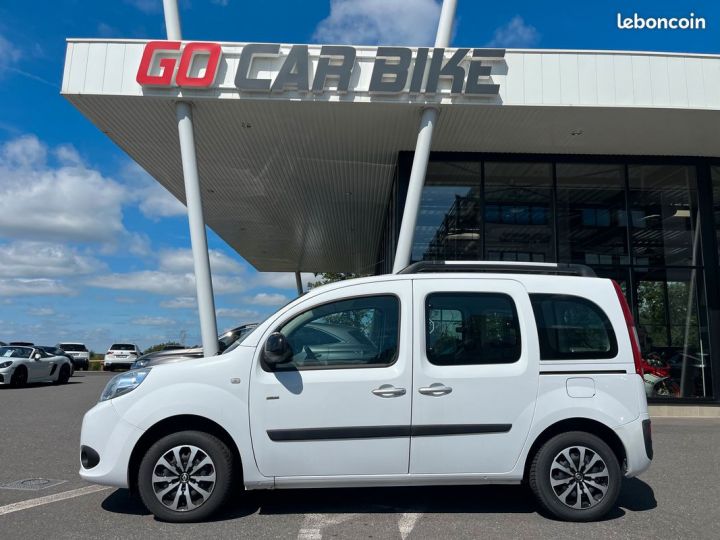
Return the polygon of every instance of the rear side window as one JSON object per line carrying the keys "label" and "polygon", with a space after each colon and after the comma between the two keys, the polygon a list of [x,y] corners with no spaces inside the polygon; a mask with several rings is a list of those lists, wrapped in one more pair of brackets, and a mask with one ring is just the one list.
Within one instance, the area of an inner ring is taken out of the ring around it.
{"label": "rear side window", "polygon": [[488,293],[435,293],[427,296],[425,308],[426,326],[426,354],[429,361],[436,365],[474,365],[515,363],[521,356],[521,339],[517,312],[512,298],[506,294]]}
{"label": "rear side window", "polygon": [[603,310],[591,301],[576,296],[553,294],[531,294],[530,297],[538,330],[541,360],[560,360],[605,359],[616,357],[618,351],[616,338],[611,324]]}

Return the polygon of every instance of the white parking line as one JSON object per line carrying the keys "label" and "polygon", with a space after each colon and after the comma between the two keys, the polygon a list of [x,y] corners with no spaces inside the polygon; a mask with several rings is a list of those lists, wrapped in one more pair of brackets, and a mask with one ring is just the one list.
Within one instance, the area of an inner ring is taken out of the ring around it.
{"label": "white parking line", "polygon": [[417,522],[423,515],[423,513],[403,513],[398,520],[398,527],[402,540],[406,540],[406,539],[413,530]]}
{"label": "white parking line", "polygon": [[321,540],[323,537],[323,529],[329,526],[337,525],[353,518],[360,514],[350,513],[348,514],[337,514],[333,515],[327,514],[306,514],[302,525],[297,537],[298,540]]}
{"label": "white parking line", "polygon": [[111,489],[110,487],[97,485],[92,485],[59,493],[46,496],[10,504],[0,507],[0,516],[11,513],[29,509],[35,507],[94,493],[105,490]]}

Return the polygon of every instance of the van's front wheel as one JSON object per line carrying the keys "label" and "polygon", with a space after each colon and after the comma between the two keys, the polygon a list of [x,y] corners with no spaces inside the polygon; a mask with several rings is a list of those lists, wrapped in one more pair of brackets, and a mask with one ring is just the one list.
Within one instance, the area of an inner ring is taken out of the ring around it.
{"label": "van's front wheel", "polygon": [[542,506],[556,517],[568,521],[593,521],[601,518],[614,507],[620,492],[622,476],[617,457],[607,444],[596,436],[585,432],[569,432],[555,436],[544,444],[534,457],[529,474],[530,486]]}
{"label": "van's front wheel", "polygon": [[183,431],[163,437],[150,447],[141,461],[138,475],[138,490],[143,502],[149,511],[163,521],[178,522],[200,521],[206,519],[219,509],[227,500],[233,477],[233,462],[232,453],[222,441],[212,435],[197,431]]}

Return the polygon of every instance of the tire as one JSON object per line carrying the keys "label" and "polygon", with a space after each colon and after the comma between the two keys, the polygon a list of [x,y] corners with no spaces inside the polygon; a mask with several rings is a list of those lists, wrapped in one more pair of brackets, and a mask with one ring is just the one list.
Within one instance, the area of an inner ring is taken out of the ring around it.
{"label": "tire", "polygon": [[18,366],[14,371],[10,381],[11,386],[16,388],[20,388],[24,387],[27,383],[28,379],[28,374],[26,366]]}
{"label": "tire", "polygon": [[[160,520],[170,522],[192,522],[205,520],[221,508],[227,500],[233,483],[234,465],[231,451],[221,440],[212,435],[198,431],[183,431],[163,437],[150,447],[143,457],[139,467],[137,483],[139,493],[146,508]],[[167,482],[153,482],[153,474],[157,476],[166,476],[174,480]],[[196,467],[206,461],[201,468],[194,469],[187,462],[192,455]],[[179,454],[181,467],[179,471],[172,468],[177,462]],[[194,478],[202,478],[206,480],[198,480]]]}
{"label": "tire", "polygon": [[56,384],[67,384],[71,376],[70,369],[67,365],[62,365],[64,366],[61,366],[60,370]]}
{"label": "tire", "polygon": [[[534,456],[529,473],[529,483],[532,490],[541,506],[552,515],[564,521],[585,522],[598,520],[608,513],[615,505],[620,492],[622,477],[620,466],[616,455],[606,443],[595,435],[585,432],[575,431],[557,435],[545,443]],[[580,475],[575,477],[566,471]]]}

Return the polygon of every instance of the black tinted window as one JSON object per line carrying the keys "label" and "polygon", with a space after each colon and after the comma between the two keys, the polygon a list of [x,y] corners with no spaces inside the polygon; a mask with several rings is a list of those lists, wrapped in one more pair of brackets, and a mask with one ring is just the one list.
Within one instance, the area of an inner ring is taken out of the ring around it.
{"label": "black tinted window", "polygon": [[85,346],[80,344],[60,344],[59,346],[62,350],[66,351],[81,352],[87,352],[87,350]]}
{"label": "black tinted window", "polygon": [[425,313],[426,319],[426,352],[429,362],[438,365],[462,365],[512,363],[517,361],[521,354],[521,341],[519,325],[516,309],[513,301],[508,295],[491,293],[437,293],[429,295],[426,299]]}
{"label": "black tinted window", "polygon": [[394,363],[397,355],[400,307],[398,298],[390,295],[384,295],[349,299],[318,306],[299,315],[284,325],[280,330],[287,338],[293,352],[292,362],[280,365],[275,369],[305,369],[386,366]]}
{"label": "black tinted window", "polygon": [[530,296],[538,330],[541,360],[605,359],[615,357],[617,353],[617,344],[612,327],[604,311],[597,305],[583,298],[566,295],[544,294],[531,294]]}
{"label": "black tinted window", "polygon": [[110,350],[130,351],[134,351],[135,350],[135,346],[131,344],[113,344],[110,348]]}

